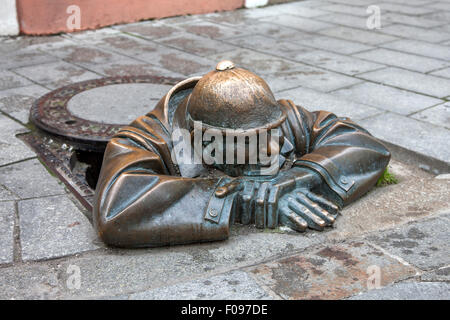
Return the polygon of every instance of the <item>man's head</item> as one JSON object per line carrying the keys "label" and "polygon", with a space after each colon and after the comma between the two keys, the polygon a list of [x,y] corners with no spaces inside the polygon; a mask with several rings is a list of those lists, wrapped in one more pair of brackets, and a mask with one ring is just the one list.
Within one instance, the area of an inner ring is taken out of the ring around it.
{"label": "man's head", "polygon": [[197,140],[201,132],[202,148],[195,148],[198,143],[194,144],[194,150],[199,157],[199,152],[205,163],[216,167],[231,175],[247,174],[251,171],[260,171],[262,166],[270,166],[270,161],[278,155],[281,135],[279,127],[286,117],[267,84],[263,79],[247,70],[235,67],[231,61],[221,61],[215,69],[204,76],[198,81],[188,99],[186,117],[192,134]]}

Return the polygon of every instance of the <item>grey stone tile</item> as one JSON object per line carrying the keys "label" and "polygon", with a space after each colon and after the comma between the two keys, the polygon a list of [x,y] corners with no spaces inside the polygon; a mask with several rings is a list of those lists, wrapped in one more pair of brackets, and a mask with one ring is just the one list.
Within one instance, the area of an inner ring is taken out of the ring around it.
{"label": "grey stone tile", "polygon": [[446,267],[438,268],[438,269],[422,274],[420,278],[423,281],[430,281],[428,282],[441,281],[450,282],[450,265]]}
{"label": "grey stone tile", "polygon": [[32,105],[35,100],[48,92],[48,89],[38,85],[33,85],[29,86],[16,88],[0,91],[0,110],[23,123],[28,123],[29,119],[29,115],[30,109]]}
{"label": "grey stone tile", "polygon": [[0,298],[3,299],[56,299],[59,290],[57,286],[58,284],[57,273],[54,267],[40,264],[20,264],[22,265],[3,268],[1,273],[0,271]]}
{"label": "grey stone tile", "polygon": [[253,12],[253,10],[236,10],[232,11],[206,14],[201,16],[201,20],[208,21],[212,21],[210,22],[216,23],[227,26],[236,27],[243,27],[249,24],[257,23],[257,19],[268,15],[263,13],[261,16],[261,11],[257,11]]}
{"label": "grey stone tile", "polygon": [[[249,25],[245,28],[234,28],[221,25],[207,21],[201,21],[199,22],[195,21],[193,22],[189,22],[182,24],[178,25],[178,27],[186,32],[213,39],[223,39],[237,37],[247,34],[251,33],[250,29],[254,24]],[[167,36],[177,36],[173,33]]]}
{"label": "grey stone tile", "polygon": [[265,78],[274,92],[285,90],[302,86],[324,92],[329,92],[341,88],[353,85],[360,82],[359,80],[354,78],[329,71],[308,66],[304,66],[289,70],[282,71],[267,75]]}
{"label": "grey stone tile", "polygon": [[0,168],[0,177],[2,184],[21,198],[25,198],[40,197],[61,194],[65,193],[63,185],[59,183],[57,179],[49,174],[49,173],[41,163],[36,159],[32,159]]}
{"label": "grey stone tile", "polygon": [[279,5],[280,9],[278,9],[288,14],[294,15],[307,18],[313,18],[328,14],[327,13],[319,9],[310,8],[305,6],[300,3],[294,3],[296,2],[292,3],[291,3],[283,5]]}
{"label": "grey stone tile", "polygon": [[76,82],[98,78],[100,77],[99,75],[68,63],[60,61],[62,62],[49,63],[33,66],[23,67],[14,70],[16,72],[50,89],[54,89]]}
{"label": "grey stone tile", "polygon": [[278,16],[261,19],[261,21],[265,21],[285,26],[292,28],[310,32],[314,32],[328,28],[333,25],[323,22],[314,20],[291,15],[287,14],[283,14]]}
{"label": "grey stone tile", "polygon": [[450,3],[448,2],[441,1],[437,2],[433,2],[429,4],[426,5],[427,8],[431,8],[436,9],[450,11]]}
{"label": "grey stone tile", "polygon": [[397,4],[385,2],[383,2],[378,4],[380,7],[382,11],[395,12],[401,13],[409,15],[422,15],[436,11],[435,10],[435,9],[419,6],[412,6],[404,4]]}
{"label": "grey stone tile", "polygon": [[349,75],[354,75],[360,73],[367,72],[367,71],[380,69],[386,67],[382,64],[374,63],[351,57],[343,55],[327,52],[317,50],[311,52],[301,53],[292,58],[292,59],[302,63],[313,65],[317,67],[323,68],[342,73]]}
{"label": "grey stone tile", "polygon": [[445,127],[450,129],[450,101],[445,103],[441,104],[412,115],[413,118],[433,124]]}
{"label": "grey stone tile", "polygon": [[341,4],[335,4],[327,6],[321,6],[320,9],[332,12],[348,14],[356,16],[364,17],[368,17],[366,11],[367,7],[361,6],[354,6],[353,3],[347,3],[353,5]]}
{"label": "grey stone tile", "polygon": [[432,28],[432,30],[440,32],[443,32],[450,33],[450,24],[446,24],[438,27]]}
{"label": "grey stone tile", "polygon": [[449,163],[450,155],[450,150],[448,147],[448,142],[450,138],[450,131],[444,128],[435,126],[409,118],[388,112],[369,119],[363,120],[359,123],[376,137],[415,152]]}
{"label": "grey stone tile", "polygon": [[92,65],[86,68],[100,74],[107,76],[127,76],[148,75],[161,76],[179,78],[184,78],[185,76],[180,73],[175,72],[165,69],[146,63],[124,57],[123,59],[114,62]]}
{"label": "grey stone tile", "polygon": [[298,234],[289,234],[265,232],[258,232],[253,228],[238,226],[234,226],[229,240],[221,242],[139,250],[138,255],[136,250],[110,250],[65,261],[60,264],[58,273],[61,283],[65,284],[68,275],[66,271],[69,265],[76,265],[80,267],[82,278],[81,289],[70,291],[64,288],[63,298],[115,296],[125,293],[143,291],[171,285],[201,277],[207,277],[257,263],[272,257],[308,247],[317,242],[315,237]]}
{"label": "grey stone tile", "polygon": [[370,106],[358,103],[341,98],[335,95],[321,92],[306,88],[297,88],[279,92],[275,95],[277,99],[290,99],[296,104],[306,108],[308,111],[324,110],[332,112],[339,116],[345,117],[349,117],[353,120],[358,120],[375,115],[382,112],[379,110]]}
{"label": "grey stone tile", "polygon": [[263,300],[272,299],[256,282],[248,273],[241,271],[233,271],[233,272],[202,279],[187,282],[167,287],[160,288],[138,293],[132,294],[128,298],[132,300],[222,300]]}
{"label": "grey stone tile", "polygon": [[296,300],[316,299],[333,300],[345,298],[364,290],[368,287],[369,276],[368,271],[370,266],[378,266],[382,276],[380,280],[382,286],[410,277],[417,271],[412,267],[404,265],[380,251],[375,249],[363,242],[354,242],[348,241],[334,244],[329,243],[309,249],[295,255],[258,265],[250,269],[259,282],[264,284],[283,299]]}
{"label": "grey stone tile", "polygon": [[7,188],[0,184],[0,201],[4,201],[15,200],[19,199],[19,197],[11,192],[11,191],[7,189]]}
{"label": "grey stone tile", "polygon": [[44,52],[28,47],[25,48],[6,52],[1,52],[0,59],[0,69],[9,69],[32,65],[56,61],[58,59]]}
{"label": "grey stone tile", "polygon": [[450,215],[448,214],[442,214],[428,220],[415,222],[393,229],[387,230],[376,235],[371,235],[366,238],[373,243],[383,248],[393,254],[400,257],[409,263],[423,270],[428,270],[450,265],[450,249],[448,245],[450,235],[448,231],[449,222],[444,217]]}
{"label": "grey stone tile", "polygon": [[17,134],[23,133],[28,131],[26,128],[14,121],[8,118],[2,114],[0,114],[0,151],[0,166],[35,156],[35,153],[30,150],[23,142],[16,137]]}
{"label": "grey stone tile", "polygon": [[331,2],[334,6],[337,2],[339,4],[355,6],[363,6],[367,7],[368,5],[373,4],[373,1],[369,0],[329,0],[330,3],[327,5],[331,5]]}
{"label": "grey stone tile", "polygon": [[430,74],[443,77],[448,78],[450,79],[450,68],[446,68],[444,69],[443,69],[436,71],[430,73]]}
{"label": "grey stone tile", "polygon": [[401,37],[409,39],[418,40],[434,43],[438,43],[450,39],[450,34],[445,32],[435,31],[431,29],[426,29],[417,27],[398,24],[393,24],[382,28],[381,31],[385,34]]}
{"label": "grey stone tile", "polygon": [[[368,30],[367,25],[367,17],[360,17],[352,15],[339,13],[333,13],[328,15],[317,17],[318,20],[339,25],[367,30]],[[384,15],[381,15],[381,28],[392,23],[393,22],[388,22],[384,19]]]}
{"label": "grey stone tile", "polygon": [[391,87],[383,85],[367,82],[365,82],[348,88],[344,88],[333,92],[337,96],[375,107],[404,115],[407,115],[420,110],[424,109],[442,102],[442,100]]}
{"label": "grey stone tile", "polygon": [[339,39],[325,36],[315,35],[313,37],[309,38],[304,42],[298,42],[301,44],[315,48],[329,51],[342,54],[352,54],[358,52],[367,50],[373,48],[373,47],[361,43]]}
{"label": "grey stone tile", "polygon": [[400,40],[380,45],[383,47],[396,50],[415,54],[444,60],[449,61],[450,59],[450,52],[449,48],[443,45],[435,44],[414,40],[404,39]]}
{"label": "grey stone tile", "polygon": [[424,73],[434,70],[442,68],[450,65],[450,62],[447,62],[430,58],[423,57],[411,54],[380,48],[373,50],[356,54],[353,56],[368,60],[386,64],[392,66],[403,68]]}
{"label": "grey stone tile", "polygon": [[175,35],[182,30],[175,26],[171,26],[168,24],[161,21],[155,20],[150,21],[141,22],[130,24],[125,24],[114,28],[123,32],[129,33],[144,37],[150,39],[157,39],[171,36]]}
{"label": "grey stone tile", "polygon": [[55,44],[59,42],[64,42],[66,41],[65,37],[53,35],[51,36],[38,36],[40,37],[32,36],[4,37],[0,38],[0,52],[5,53],[22,53],[22,50],[28,51],[36,50],[51,44]]}
{"label": "grey stone tile", "polygon": [[288,58],[293,58],[298,55],[302,53],[311,52],[316,50],[309,47],[302,46],[291,41],[285,41],[283,40],[265,37],[261,35],[251,35],[227,40],[227,42],[240,47],[246,48],[265,53],[275,55],[281,57]]}
{"label": "grey stone tile", "polygon": [[422,18],[422,17],[408,15],[391,12],[386,13],[382,13],[381,17],[382,23],[382,27],[394,23],[409,25],[413,26],[426,28],[430,28],[438,26],[445,24],[445,22],[438,20]]}
{"label": "grey stone tile", "polygon": [[375,289],[350,298],[348,300],[446,300],[450,299],[450,284],[441,282],[405,282],[401,283],[397,283],[380,289]]}
{"label": "grey stone tile", "polygon": [[18,205],[20,225],[20,237],[22,253],[22,258],[24,261],[48,259],[60,257],[97,249],[97,245],[93,243],[97,238],[91,225],[87,219],[69,199],[66,195],[56,196],[25,200],[20,201]]}
{"label": "grey stone tile", "polygon": [[450,11],[439,10],[435,10],[435,12],[429,14],[423,15],[423,19],[424,18],[435,20],[440,20],[448,23],[449,20],[450,22]]}
{"label": "grey stone tile", "polygon": [[[352,41],[355,41],[371,45],[375,45],[395,40],[398,38],[381,33],[375,29],[371,30],[364,30],[345,27],[339,26],[319,31],[320,34],[333,37],[340,38]],[[385,28],[381,29],[384,31]]]}
{"label": "grey stone tile", "polygon": [[0,202],[0,244],[1,242],[0,251],[0,264],[11,263],[13,262],[14,250],[14,238],[13,233],[14,227],[15,207],[14,202],[10,201],[6,202]]}
{"label": "grey stone tile", "polygon": [[2,90],[19,87],[30,85],[32,84],[32,82],[25,78],[10,71],[6,70],[0,70],[0,90]]}
{"label": "grey stone tile", "polygon": [[357,76],[365,79],[390,85],[412,91],[438,97],[447,97],[450,93],[450,80],[433,76],[391,67],[385,69],[369,72]]}
{"label": "grey stone tile", "polygon": [[194,54],[205,57],[216,54],[234,50],[237,49],[236,47],[225,43],[224,42],[187,33],[181,33],[173,37],[156,40],[159,42],[167,46],[173,47],[189,53]]}
{"label": "grey stone tile", "polygon": [[290,41],[293,41],[298,38],[302,36],[310,38],[311,34],[304,35],[298,30],[292,28],[286,27],[270,22],[259,22],[257,23],[246,26],[245,30],[249,32],[248,39],[250,39],[256,34],[276,39],[282,39]]}

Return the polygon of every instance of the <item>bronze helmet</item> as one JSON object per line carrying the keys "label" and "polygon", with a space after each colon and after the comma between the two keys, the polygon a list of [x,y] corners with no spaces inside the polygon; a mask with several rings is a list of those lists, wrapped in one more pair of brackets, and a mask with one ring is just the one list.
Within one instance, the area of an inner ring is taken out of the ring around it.
{"label": "bronze helmet", "polygon": [[278,126],[284,121],[285,115],[282,109],[277,102],[272,92],[267,84],[262,78],[247,70],[240,68],[236,68],[232,62],[226,60],[218,63],[215,70],[208,73],[201,78],[195,86],[190,96],[187,107],[187,115],[189,121],[201,121],[204,126],[218,129],[237,130],[270,129]]}

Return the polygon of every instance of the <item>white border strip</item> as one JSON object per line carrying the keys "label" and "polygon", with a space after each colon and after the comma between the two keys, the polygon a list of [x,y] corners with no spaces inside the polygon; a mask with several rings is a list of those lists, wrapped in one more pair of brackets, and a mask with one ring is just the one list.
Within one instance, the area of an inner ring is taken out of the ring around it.
{"label": "white border strip", "polygon": [[19,27],[17,15],[16,4],[16,0],[1,0],[2,3],[0,7],[0,36],[4,36],[19,35]]}
{"label": "white border strip", "polygon": [[254,8],[264,6],[268,4],[269,0],[245,0],[245,7],[248,8]]}

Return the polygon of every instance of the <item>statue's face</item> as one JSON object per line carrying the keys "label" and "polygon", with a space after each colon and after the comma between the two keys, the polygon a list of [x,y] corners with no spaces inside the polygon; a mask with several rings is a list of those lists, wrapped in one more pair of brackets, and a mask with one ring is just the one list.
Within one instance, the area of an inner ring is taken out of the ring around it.
{"label": "statue's face", "polygon": [[280,129],[274,129],[269,131],[263,131],[251,134],[239,135],[226,133],[221,135],[208,133],[204,130],[200,148],[194,142],[194,151],[197,157],[202,159],[202,163],[216,168],[231,176],[250,175],[271,175],[276,173],[279,168],[279,152],[282,139]]}

